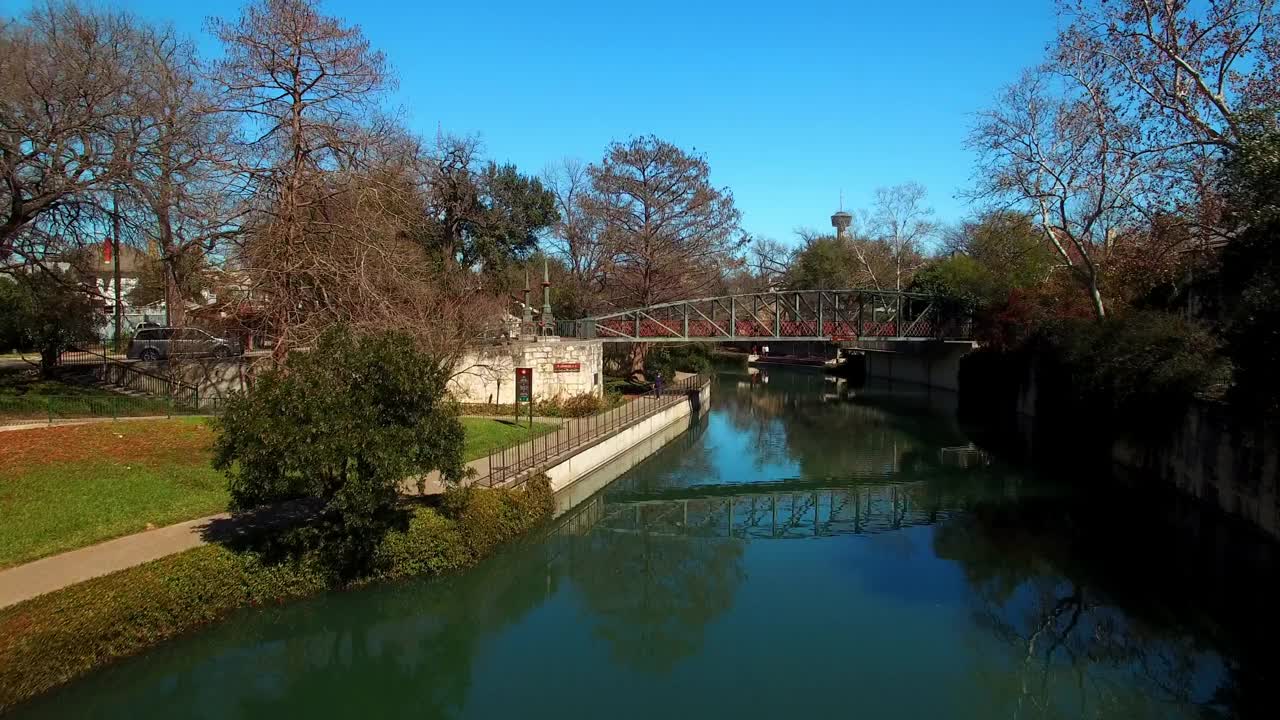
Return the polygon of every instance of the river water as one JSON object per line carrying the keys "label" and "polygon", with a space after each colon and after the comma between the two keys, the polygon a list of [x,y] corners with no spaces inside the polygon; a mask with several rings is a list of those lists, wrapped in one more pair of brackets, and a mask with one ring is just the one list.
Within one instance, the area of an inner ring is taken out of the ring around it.
{"label": "river water", "polygon": [[754,376],[739,368],[717,375],[710,409],[682,436],[538,533],[461,576],[338,593],[278,608],[255,609],[84,679],[17,710],[17,718],[657,718],[854,717],[867,718],[1182,718],[1274,715],[1275,682],[1267,662],[1274,648],[1277,606],[1270,544],[1158,492],[1128,490],[1095,471],[1031,472],[984,449],[958,426],[949,396],[892,388],[847,389],[806,370],[777,370]]}

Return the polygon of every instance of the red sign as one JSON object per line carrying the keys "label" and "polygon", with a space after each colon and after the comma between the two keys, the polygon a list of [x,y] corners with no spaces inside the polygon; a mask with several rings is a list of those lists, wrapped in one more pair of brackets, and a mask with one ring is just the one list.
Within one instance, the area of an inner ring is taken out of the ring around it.
{"label": "red sign", "polygon": [[553,369],[555,373],[579,372],[581,369],[581,364],[577,362],[570,363],[565,362],[563,363],[554,363]]}
{"label": "red sign", "polygon": [[532,368],[516,368],[516,398],[517,402],[531,402],[532,390]]}

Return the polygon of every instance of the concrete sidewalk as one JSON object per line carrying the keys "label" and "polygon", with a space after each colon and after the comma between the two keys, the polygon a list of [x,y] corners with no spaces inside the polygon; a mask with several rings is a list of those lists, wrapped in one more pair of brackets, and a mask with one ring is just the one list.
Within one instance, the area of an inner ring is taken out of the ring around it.
{"label": "concrete sidewalk", "polygon": [[301,501],[286,503],[233,517],[228,513],[222,513],[122,537],[87,547],[55,555],[0,571],[0,608],[55,590],[214,542],[228,542],[262,529],[298,521],[309,514],[309,505]]}

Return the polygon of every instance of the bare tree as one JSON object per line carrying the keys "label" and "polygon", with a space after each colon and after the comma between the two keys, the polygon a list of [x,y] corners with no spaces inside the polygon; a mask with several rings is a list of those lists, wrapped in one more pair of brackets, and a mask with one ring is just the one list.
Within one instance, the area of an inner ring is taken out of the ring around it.
{"label": "bare tree", "polygon": [[1216,0],[1209,2],[1174,0],[1059,0],[1060,9],[1069,21],[1052,48],[1048,64],[1058,73],[1107,90],[1107,99],[1117,122],[1131,126],[1126,142],[1142,163],[1153,155],[1160,174],[1147,179],[1152,188],[1144,200],[1160,205],[1144,210],[1148,216],[1182,217],[1196,235],[1207,240],[1224,232],[1219,219],[1221,205],[1213,184],[1213,174],[1224,152],[1238,147],[1245,134],[1247,113],[1262,109],[1273,117],[1280,100],[1280,17],[1275,0]]}
{"label": "bare tree", "polygon": [[785,246],[777,240],[761,236],[753,236],[746,249],[746,264],[761,290],[780,286],[784,281],[794,255],[794,250]]}
{"label": "bare tree", "polygon": [[[902,290],[910,281],[912,274],[924,264],[925,244],[937,233],[938,225],[933,219],[933,209],[926,205],[927,191],[920,183],[909,182],[891,187],[877,188],[875,195],[875,202],[869,218],[871,228],[881,241],[887,244],[890,251],[893,265],[894,290]],[[855,245],[859,256],[875,283],[877,288],[881,288],[881,283],[874,273],[865,253]]]}
{"label": "bare tree", "polygon": [[127,14],[84,10],[72,4],[52,2],[35,6],[21,19],[0,23],[0,264],[9,264],[15,252],[25,262],[66,250],[59,244],[89,235],[89,228],[101,223],[110,190],[128,176],[128,161],[139,140],[135,119],[139,99],[136,82],[142,73],[138,61],[138,32]]}
{"label": "bare tree", "polygon": [[651,136],[612,144],[601,164],[589,170],[595,194],[589,201],[590,212],[602,223],[613,266],[608,289],[616,305],[644,306],[697,295],[716,283],[726,263],[745,241],[739,230],[740,215],[727,188],[716,188],[710,184],[708,162],[701,156],[687,153],[674,145]]}
{"label": "bare tree", "polygon": [[982,113],[969,142],[979,153],[980,193],[1020,207],[1031,206],[1046,241],[1087,292],[1097,318],[1105,317],[1107,311],[1102,292],[1106,260],[1115,242],[1127,236],[1121,231],[1141,220],[1140,199],[1146,189],[1145,182],[1156,175],[1151,164],[1155,156],[1141,156],[1131,148],[1133,128],[1118,120],[1100,78],[1066,78],[1042,72],[1028,72],[1020,82],[1006,89],[992,108]]}
{"label": "bare tree", "polygon": [[601,218],[591,212],[594,191],[588,166],[580,161],[566,158],[558,163],[550,165],[543,171],[543,183],[553,193],[560,220],[553,225],[550,237],[550,251],[564,262],[572,279],[582,289],[598,292],[603,275],[609,270],[612,262],[609,245],[605,242]]}
{"label": "bare tree", "polygon": [[198,285],[190,276],[206,267],[208,256],[217,252],[221,243],[237,234],[239,220],[247,208],[238,187],[230,155],[232,128],[227,116],[218,112],[207,86],[197,77],[198,63],[192,43],[176,36],[170,27],[147,31],[141,44],[141,62],[146,71],[141,80],[146,105],[134,121],[147,140],[131,160],[128,190],[136,198],[139,210],[133,217],[137,232],[158,250],[169,325],[184,325],[187,294],[183,289]]}
{"label": "bare tree", "polygon": [[353,227],[347,219],[331,214],[327,202],[345,187],[337,173],[359,168],[360,150],[376,140],[381,127],[367,120],[378,115],[378,102],[393,82],[381,52],[373,50],[359,28],[321,14],[315,0],[260,0],[248,6],[236,21],[212,20],[210,29],[222,41],[226,56],[214,67],[225,110],[241,118],[244,134],[240,170],[253,184],[259,218],[248,226],[240,256],[268,304],[267,313],[279,339],[277,355],[287,351],[295,340],[306,341],[308,337],[294,337],[312,314],[331,314],[339,302],[320,277],[330,262],[356,262],[360,256],[333,254],[332,242],[356,239],[343,231]]}
{"label": "bare tree", "polygon": [[[594,191],[586,207],[602,226],[612,269],[605,289],[614,305],[640,307],[703,294],[718,284],[736,252],[747,242],[740,232],[740,215],[727,188],[715,188],[709,180],[709,165],[703,156],[687,153],[669,142],[650,136],[612,143],[601,163],[588,170]],[[637,342],[632,353],[632,372],[642,375],[645,347]]]}
{"label": "bare tree", "polygon": [[1183,0],[1058,0],[1060,9],[1071,22],[1059,35],[1052,60],[1055,66],[1093,75],[1100,83],[1116,89],[1121,103],[1131,108],[1130,118],[1151,125],[1155,131],[1142,139],[1148,151],[1167,152],[1194,145],[1233,147],[1241,141],[1241,113],[1249,108],[1274,107],[1280,97],[1280,23],[1276,0],[1223,0],[1201,3]]}

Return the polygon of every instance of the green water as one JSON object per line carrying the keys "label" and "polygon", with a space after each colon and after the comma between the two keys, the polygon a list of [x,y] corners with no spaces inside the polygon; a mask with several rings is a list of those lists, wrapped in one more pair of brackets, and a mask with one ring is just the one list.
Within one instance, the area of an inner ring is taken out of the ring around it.
{"label": "green water", "polygon": [[1275,683],[1267,661],[1274,647],[1276,597],[1270,545],[1160,493],[1124,490],[1103,472],[1031,473],[974,445],[954,420],[948,397],[884,388],[846,393],[812,372],[771,371],[768,384],[739,371],[718,376],[711,408],[688,433],[558,519],[552,526],[460,577],[376,587],[271,609],[255,609],[82,680],[17,710],[17,718],[795,718],[1182,718],[1272,714]]}

